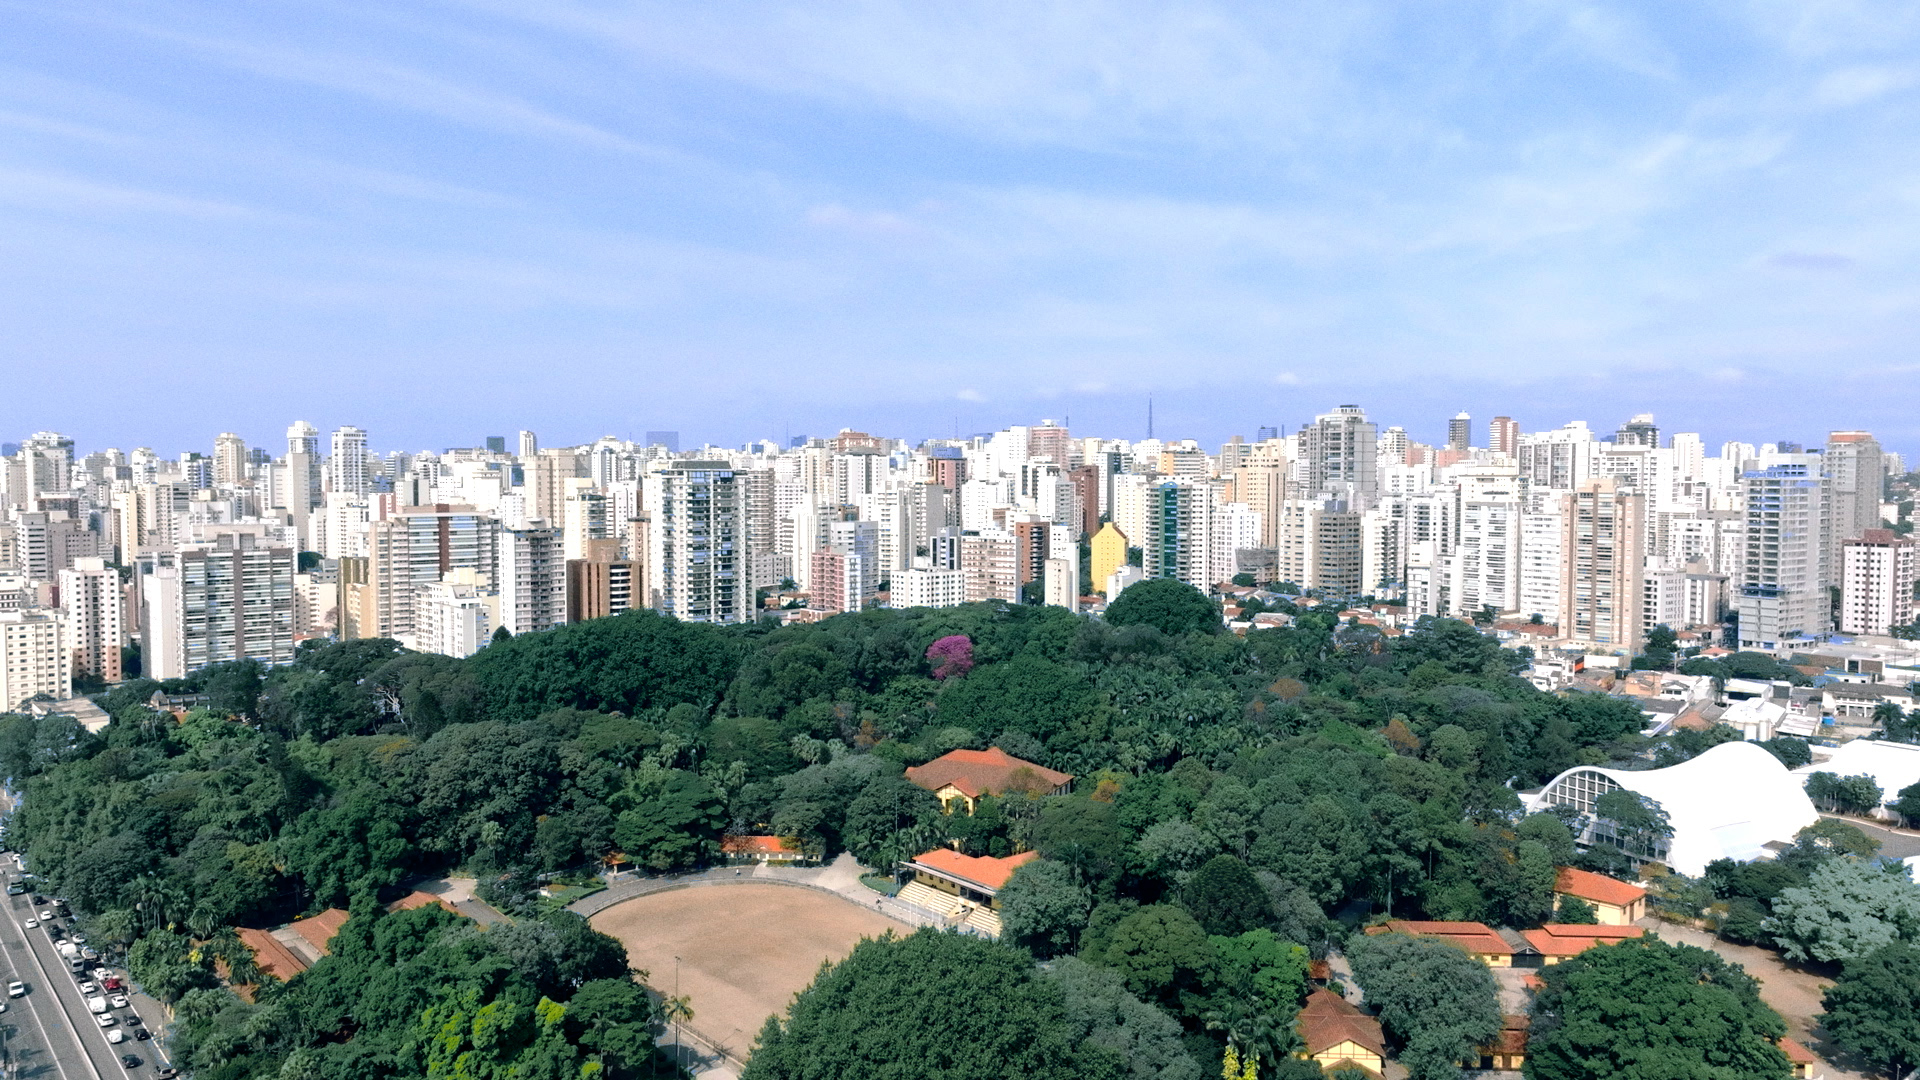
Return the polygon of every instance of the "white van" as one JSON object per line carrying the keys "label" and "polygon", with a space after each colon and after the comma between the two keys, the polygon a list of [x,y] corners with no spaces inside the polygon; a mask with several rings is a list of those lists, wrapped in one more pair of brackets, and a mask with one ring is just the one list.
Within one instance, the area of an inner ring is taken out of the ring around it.
{"label": "white van", "polygon": [[87,1006],[90,1012],[96,1014],[105,1014],[108,1010],[108,1003],[104,996],[96,995],[86,999]]}

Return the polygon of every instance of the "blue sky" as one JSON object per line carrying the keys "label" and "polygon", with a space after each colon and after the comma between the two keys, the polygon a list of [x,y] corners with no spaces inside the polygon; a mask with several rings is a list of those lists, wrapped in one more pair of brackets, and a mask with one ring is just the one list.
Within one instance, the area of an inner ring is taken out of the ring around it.
{"label": "blue sky", "polygon": [[1920,450],[1920,263],[1920,4],[1871,0],[1701,0],[1693,3],[1501,2],[628,4],[613,2],[195,5],[101,1],[84,5],[0,4],[0,361],[9,370],[0,431],[64,430],[89,446],[205,447],[223,429],[273,443],[291,419],[361,424],[380,447],[439,448],[531,426],[550,444],[665,427],[724,443],[853,427],[918,437],[1066,416],[1087,432],[1140,436],[1151,393],[1161,435],[1221,439],[1352,402],[1430,439],[1459,408],[1544,429],[1578,417],[1609,429],[1636,411],[1717,440],[1819,439],[1829,427],[1870,426],[1896,449]]}

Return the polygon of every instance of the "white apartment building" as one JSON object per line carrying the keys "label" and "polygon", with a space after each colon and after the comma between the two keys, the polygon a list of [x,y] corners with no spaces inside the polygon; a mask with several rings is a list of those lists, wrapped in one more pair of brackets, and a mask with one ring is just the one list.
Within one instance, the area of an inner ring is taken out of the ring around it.
{"label": "white apartment building", "polygon": [[737,472],[724,462],[683,460],[662,463],[649,475],[646,490],[651,521],[649,575],[656,593],[655,607],[682,620],[724,623],[749,622],[756,618],[750,560],[746,556],[745,535],[747,504],[745,485]]}
{"label": "white apartment building", "polygon": [[921,566],[897,572],[891,590],[891,606],[898,608],[937,608],[957,606],[966,602],[966,574],[963,570]]}
{"label": "white apartment building", "polygon": [[212,542],[189,545],[177,553],[179,584],[177,611],[154,612],[156,620],[168,620],[178,627],[183,670],[190,673],[212,664],[250,658],[268,666],[292,662],[295,645],[295,619],[293,587],[296,553],[291,547],[266,545],[251,533],[224,533]]}
{"label": "white apartment building", "polygon": [[371,490],[367,465],[367,433],[358,427],[344,426],[331,433],[331,455],[327,464],[328,488],[331,492],[364,496]]}
{"label": "white apartment building", "polygon": [[1564,547],[1564,512],[1561,498],[1545,501],[1542,512],[1522,514],[1520,520],[1520,555],[1519,596],[1516,609],[1523,616],[1539,615],[1547,622],[1556,621],[1561,610],[1563,575],[1562,559]]}
{"label": "white apartment building", "polygon": [[14,711],[35,695],[46,694],[58,702],[72,698],[71,653],[67,640],[65,616],[61,612],[41,610],[0,611],[0,711]]}
{"label": "white apartment building", "polygon": [[1743,478],[1746,501],[1746,552],[1737,604],[1741,648],[1774,652],[1794,639],[1822,634],[1829,629],[1825,544],[1829,536],[1827,494],[1820,454],[1767,454],[1761,467],[1748,470]]}
{"label": "white apartment building", "polygon": [[498,600],[497,621],[515,635],[550,629],[566,622],[566,567],[560,531],[535,518],[521,528],[501,530],[496,576]]}
{"label": "white apartment building", "polygon": [[61,571],[58,580],[60,607],[65,614],[73,671],[90,673],[110,683],[120,681],[122,676],[122,648],[125,642],[123,623],[123,599],[119,572],[99,557],[77,559],[73,566]]}
{"label": "white apartment building", "polygon": [[447,574],[444,580],[427,584],[420,589],[416,602],[413,647],[420,651],[461,658],[471,655],[488,644],[499,621],[499,595],[491,585],[488,574],[472,570],[457,570]]}
{"label": "white apartment building", "polygon": [[1862,536],[1842,541],[1841,600],[1840,631],[1852,634],[1887,634],[1893,627],[1909,625],[1914,621],[1913,589],[1916,577],[1916,546],[1913,538],[1898,536],[1889,529],[1865,529]]}

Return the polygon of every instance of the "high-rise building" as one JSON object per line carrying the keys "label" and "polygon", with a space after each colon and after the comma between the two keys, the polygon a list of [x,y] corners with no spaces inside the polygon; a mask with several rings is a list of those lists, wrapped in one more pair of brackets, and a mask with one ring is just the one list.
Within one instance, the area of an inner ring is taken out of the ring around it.
{"label": "high-rise building", "polygon": [[659,610],[684,620],[723,623],[751,622],[756,616],[751,568],[746,552],[747,495],[738,471],[721,461],[675,460],[649,474],[646,489],[651,527],[652,554],[647,567]]}
{"label": "high-rise building", "polygon": [[485,449],[491,454],[505,455],[507,451],[506,437],[501,435],[490,435],[485,437],[484,442]]}
{"label": "high-rise building", "polygon": [[1840,631],[1851,634],[1888,634],[1892,628],[1907,626],[1914,621],[1914,586],[1916,578],[1916,546],[1913,538],[1900,536],[1888,529],[1866,529],[1861,536],[1842,541]]}
{"label": "high-rise building", "polygon": [[536,455],[538,451],[538,440],[536,434],[529,430],[520,430],[517,437],[517,457],[524,463],[531,461]]}
{"label": "high-rise building", "polygon": [[1593,476],[1597,444],[1585,421],[1574,421],[1556,430],[1526,434],[1519,439],[1518,456],[1521,475],[1531,487],[1570,492]]}
{"label": "high-rise building", "polygon": [[67,642],[66,619],[62,612],[42,610],[0,611],[0,711],[15,711],[35,696],[45,694],[58,702],[72,699],[71,652]]}
{"label": "high-rise building", "polygon": [[523,466],[528,515],[559,527],[564,525],[568,481],[581,476],[581,457],[573,450],[548,448],[539,452]]}
{"label": "high-rise building", "polygon": [[72,439],[55,432],[36,432],[23,443],[19,451],[25,483],[24,497],[17,502],[28,510],[42,509],[42,499],[67,497],[71,492],[73,484],[74,443]]}
{"label": "high-rise building", "polygon": [[586,559],[587,544],[593,541],[611,538],[613,534],[609,501],[605,495],[595,489],[592,479],[575,477],[562,482],[565,492],[563,507],[563,546],[567,560]]}
{"label": "high-rise building", "polygon": [[72,669],[76,674],[83,672],[110,683],[119,682],[122,676],[122,648],[125,643],[123,624],[123,598],[119,573],[99,557],[82,557],[59,573],[59,603],[66,616],[69,648],[73,654]]}
{"label": "high-rise building", "polygon": [[213,465],[213,481],[217,486],[239,486],[248,483],[249,477],[246,445],[239,435],[226,431],[217,436],[214,444]]}
{"label": "high-rise building", "polygon": [[1520,429],[1516,420],[1506,416],[1495,416],[1489,425],[1488,446],[1494,453],[1517,457],[1519,447]]}
{"label": "high-rise building", "polygon": [[1561,635],[1595,649],[1637,653],[1640,647],[1645,549],[1645,496],[1625,489],[1617,478],[1606,477],[1587,481],[1566,497],[1562,539],[1561,612],[1557,621]]}
{"label": "high-rise building", "polygon": [[212,542],[187,545],[176,557],[180,584],[177,622],[184,670],[191,673],[214,663],[250,658],[268,666],[292,662],[295,645],[295,607],[293,582],[297,554],[291,547],[268,545],[248,532],[225,532]]}
{"label": "high-rise building", "polygon": [[1107,522],[1094,534],[1090,543],[1090,571],[1095,588],[1102,588],[1108,577],[1121,566],[1127,565],[1129,544],[1127,536],[1111,522]]}
{"label": "high-rise building", "polygon": [[365,430],[352,426],[343,426],[333,432],[331,438],[331,455],[328,462],[329,491],[364,496],[370,491],[367,457],[367,436]]}
{"label": "high-rise building", "polygon": [[567,621],[567,580],[561,530],[534,518],[519,528],[501,529],[496,578],[500,622],[512,635],[548,630]]}
{"label": "high-rise building", "polygon": [[494,576],[499,558],[500,533],[498,521],[466,505],[436,504],[406,507],[383,520],[372,521],[369,532],[369,582],[372,592],[373,625],[360,627],[365,636],[410,640],[415,632],[415,605],[419,590],[458,569]]}
{"label": "high-rise building", "polygon": [[1516,484],[1512,490],[1482,489],[1460,499],[1458,514],[1458,538],[1449,556],[1451,613],[1464,618],[1484,609],[1499,613],[1517,610],[1520,598],[1522,509]]}
{"label": "high-rise building", "polygon": [[567,560],[567,622],[581,622],[620,614],[646,606],[644,561],[618,557],[621,541],[614,539],[589,541],[583,558]]}
{"label": "high-rise building", "polygon": [[1344,599],[1365,596],[1368,583],[1363,580],[1364,566],[1362,515],[1334,496],[1323,496],[1286,500],[1282,506],[1274,576],[1329,598]]}
{"label": "high-rise building", "polygon": [[1011,532],[995,530],[963,535],[959,540],[959,567],[963,577],[963,588],[966,602],[997,601],[1017,603],[1019,599],[1018,543]]}
{"label": "high-rise building", "polygon": [[1619,428],[1613,441],[1618,445],[1634,445],[1655,448],[1659,448],[1659,429],[1652,414],[1637,414]]}
{"label": "high-rise building", "polygon": [[1454,416],[1448,423],[1447,449],[1458,451],[1468,450],[1471,446],[1471,419],[1469,414],[1463,411]]}
{"label": "high-rise building", "polygon": [[1064,470],[1073,465],[1072,440],[1069,429],[1056,425],[1051,419],[1044,419],[1039,426],[1028,428],[1027,455],[1033,459],[1045,458]]}
{"label": "high-rise building", "polygon": [[1222,578],[1213,563],[1217,484],[1207,479],[1182,478],[1159,481],[1147,490],[1147,508],[1138,545],[1143,551],[1142,569],[1147,577],[1174,577],[1206,593]]}
{"label": "high-rise building", "polygon": [[470,569],[449,572],[443,580],[428,583],[421,587],[416,598],[414,646],[418,651],[462,658],[471,655],[487,645],[498,623],[499,596],[491,585],[487,573]]}
{"label": "high-rise building", "polygon": [[1828,544],[1829,558],[1837,559],[1842,541],[1863,536],[1867,530],[1880,528],[1885,476],[1882,447],[1871,434],[1863,431],[1837,431],[1830,434],[1823,459],[1829,492],[1829,525]]}
{"label": "high-rise building", "polygon": [[286,510],[303,543],[309,545],[311,534],[309,519],[312,508],[317,505],[321,491],[317,428],[305,421],[297,421],[287,429],[287,452],[279,472],[279,491],[275,492],[275,505]]}
{"label": "high-rise building", "polygon": [[1520,578],[1517,611],[1527,617],[1540,616],[1543,621],[1556,622],[1561,615],[1563,582],[1562,563],[1565,526],[1564,496],[1546,500],[1538,512],[1523,514],[1520,520]]}
{"label": "high-rise building", "polygon": [[1378,489],[1378,429],[1358,406],[1342,405],[1332,412],[1319,416],[1301,434],[1307,493],[1333,495],[1347,502],[1356,512],[1373,505]]}
{"label": "high-rise building", "polygon": [[1827,590],[1828,495],[1820,454],[1776,453],[1758,461],[1741,477],[1746,506],[1745,554],[1742,579],[1736,600],[1741,648],[1774,651],[1797,638],[1821,635],[1829,629],[1830,600]]}
{"label": "high-rise building", "polygon": [[59,572],[72,565],[75,559],[99,555],[99,535],[88,530],[84,523],[65,510],[18,512],[13,523],[19,566],[28,577],[43,581],[52,581]]}

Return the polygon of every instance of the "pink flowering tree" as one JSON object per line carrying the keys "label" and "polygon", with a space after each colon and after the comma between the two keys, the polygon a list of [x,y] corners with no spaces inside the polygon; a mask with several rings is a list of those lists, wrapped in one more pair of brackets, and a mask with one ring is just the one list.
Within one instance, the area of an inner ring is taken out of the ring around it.
{"label": "pink flowering tree", "polygon": [[973,664],[971,640],[965,635],[952,635],[937,640],[928,647],[925,655],[933,669],[932,674],[935,679],[941,680],[964,675],[971,670]]}

